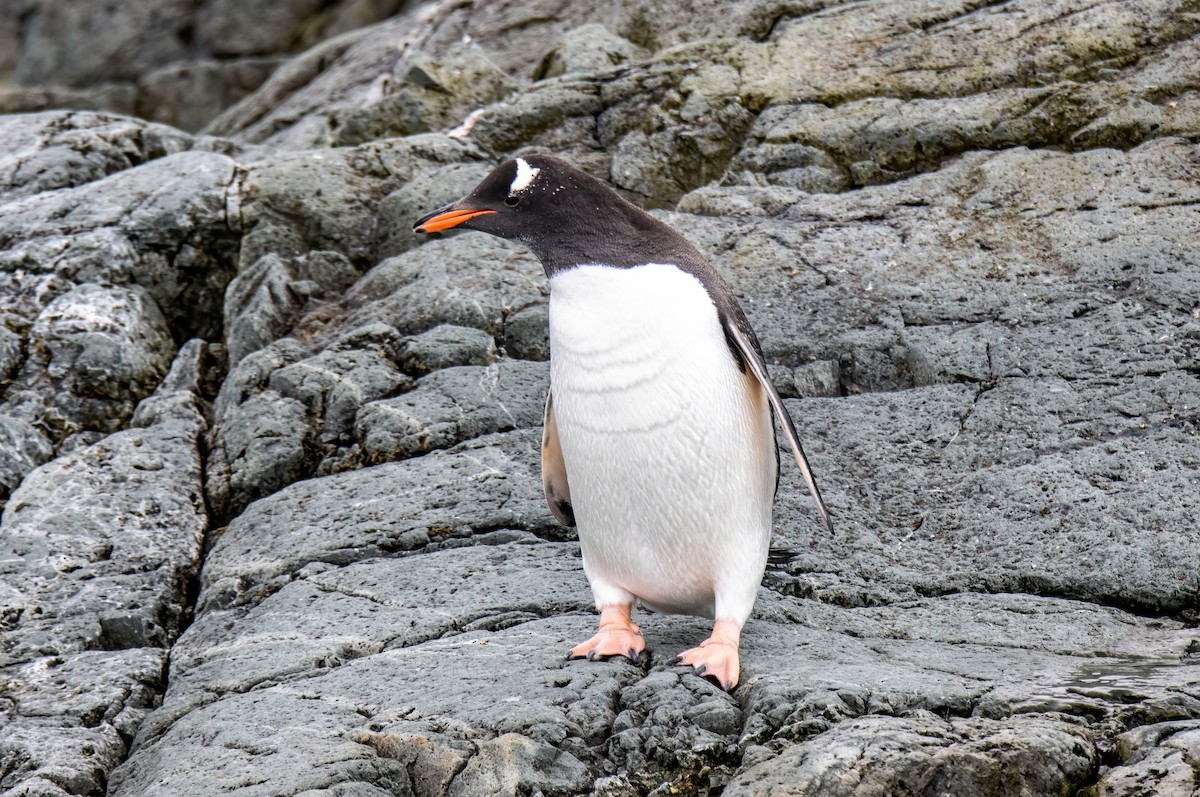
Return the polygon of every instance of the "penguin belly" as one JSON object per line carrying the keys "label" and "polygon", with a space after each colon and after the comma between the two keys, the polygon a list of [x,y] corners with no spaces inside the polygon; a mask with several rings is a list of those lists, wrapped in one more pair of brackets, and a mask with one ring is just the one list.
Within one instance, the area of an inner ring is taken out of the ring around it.
{"label": "penguin belly", "polygon": [[553,275],[550,302],[551,383],[559,437],[587,575],[599,607],[630,602],[634,596],[656,611],[745,620],[752,608],[766,563],[777,467],[773,426],[766,395],[751,373],[742,373],[728,347],[715,306],[699,280],[672,265],[650,264],[627,269],[586,264]]}

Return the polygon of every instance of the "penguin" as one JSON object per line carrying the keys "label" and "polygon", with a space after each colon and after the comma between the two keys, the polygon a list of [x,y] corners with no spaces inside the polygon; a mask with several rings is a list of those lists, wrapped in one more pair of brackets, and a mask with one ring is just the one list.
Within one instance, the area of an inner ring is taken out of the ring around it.
{"label": "penguin", "polygon": [[481,231],[523,244],[540,259],[549,282],[550,389],[545,402],[542,453],[543,488],[551,513],[564,525],[577,527],[584,569],[600,614],[598,633],[567,652],[567,659],[624,656],[635,662],[645,647],[640,627],[632,621],[636,601],[656,612],[701,616],[713,620],[712,636],[672,660],[732,691],[740,677],[739,642],[765,570],[780,466],[773,422],[778,421],[826,529],[833,527],[790,416],[769,377],[758,340],[727,282],[679,232],[624,199],[602,181],[557,158],[539,154],[505,160],[465,197],[418,219],[412,229],[420,234],[460,228]]}

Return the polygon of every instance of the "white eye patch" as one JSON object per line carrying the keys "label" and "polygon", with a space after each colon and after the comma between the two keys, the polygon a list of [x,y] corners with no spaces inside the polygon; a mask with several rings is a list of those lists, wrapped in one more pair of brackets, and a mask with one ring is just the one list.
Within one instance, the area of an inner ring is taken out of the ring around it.
{"label": "white eye patch", "polygon": [[516,158],[517,171],[516,175],[510,187],[510,195],[518,193],[524,190],[530,186],[538,173],[540,172],[540,168],[532,167],[522,158]]}

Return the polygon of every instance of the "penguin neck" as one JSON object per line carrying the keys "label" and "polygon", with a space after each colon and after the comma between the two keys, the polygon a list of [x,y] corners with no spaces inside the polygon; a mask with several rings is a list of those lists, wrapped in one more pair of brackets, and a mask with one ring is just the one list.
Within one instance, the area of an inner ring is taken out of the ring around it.
{"label": "penguin neck", "polygon": [[601,265],[616,268],[630,268],[651,263],[670,264],[682,267],[703,259],[695,249],[673,229],[623,199],[587,217],[572,216],[572,222],[541,230],[539,234],[522,240],[542,263],[548,278],[581,265]]}

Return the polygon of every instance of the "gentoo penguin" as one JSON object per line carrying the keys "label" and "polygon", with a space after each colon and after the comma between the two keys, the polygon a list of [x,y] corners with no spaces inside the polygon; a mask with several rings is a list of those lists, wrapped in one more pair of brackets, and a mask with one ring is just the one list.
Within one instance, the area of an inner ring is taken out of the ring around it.
{"label": "gentoo penguin", "polygon": [[522,243],[542,261],[550,286],[551,387],[545,406],[542,454],[543,487],[551,511],[561,523],[578,527],[584,569],[600,613],[598,634],[567,652],[567,658],[621,656],[635,659],[645,647],[641,631],[631,620],[635,600],[655,611],[703,616],[715,620],[710,638],[674,659],[731,690],[739,681],[739,634],[751,612],[767,559],[779,465],[773,419],[779,420],[824,524],[832,526],[790,417],[768,375],[759,344],[729,286],[703,256],[676,231],[625,200],[603,182],[552,156],[534,155],[505,161],[464,198],[419,218],[413,231],[429,233],[455,228],[477,230]]}

